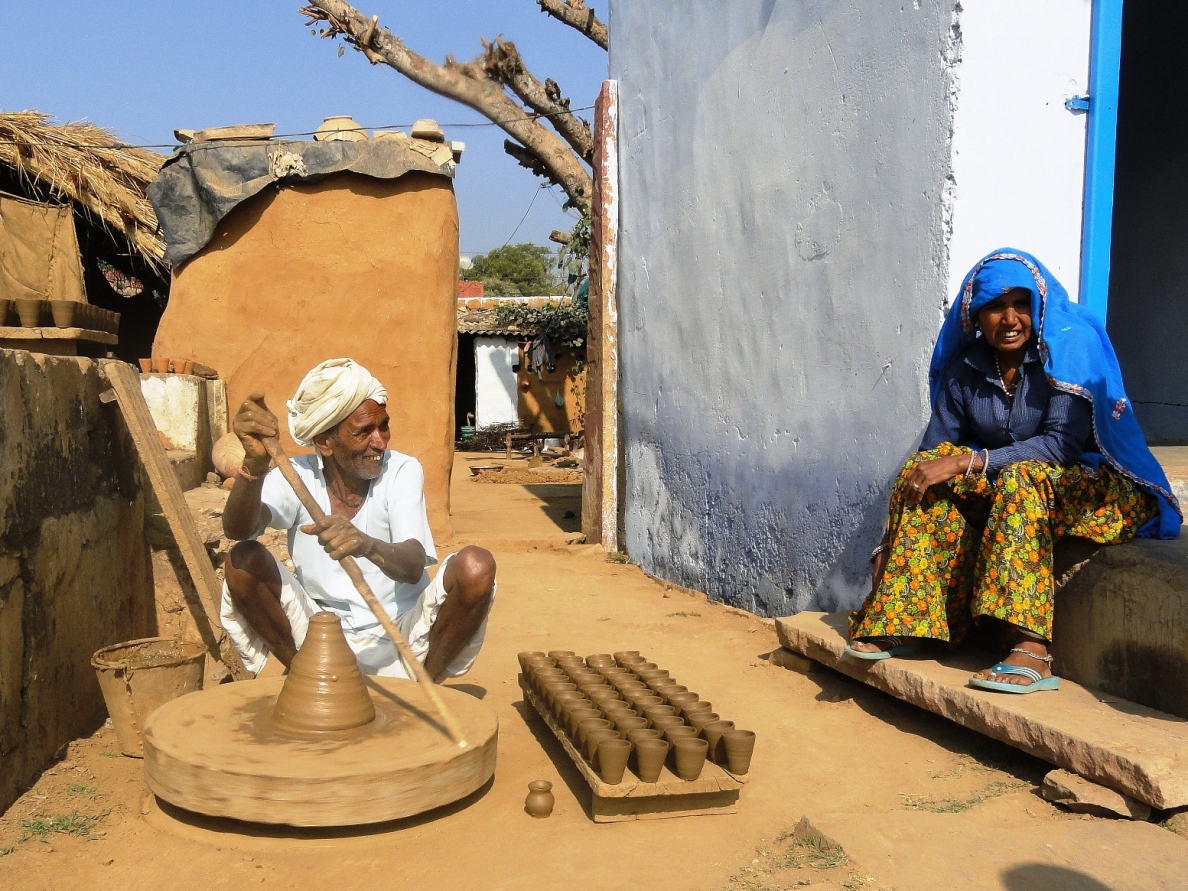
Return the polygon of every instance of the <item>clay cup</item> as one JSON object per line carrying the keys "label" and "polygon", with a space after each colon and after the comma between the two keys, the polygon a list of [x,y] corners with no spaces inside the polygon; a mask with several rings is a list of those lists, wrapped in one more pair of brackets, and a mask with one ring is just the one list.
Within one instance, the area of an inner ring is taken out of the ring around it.
{"label": "clay cup", "polygon": [[643,782],[654,783],[659,779],[670,747],[667,741],[659,739],[641,739],[635,745],[635,752],[638,775]]}
{"label": "clay cup", "polygon": [[619,738],[602,740],[598,743],[597,760],[597,768],[599,775],[604,782],[615,786],[622,781],[633,746],[629,741]]}
{"label": "clay cup", "polygon": [[705,725],[701,732],[709,744],[708,756],[710,760],[720,764],[719,754],[723,760],[725,756],[725,749],[721,742],[721,736],[726,732],[734,729],[734,721],[720,720]]}
{"label": "clay cup", "polygon": [[756,735],[753,731],[736,729],[727,731],[722,734],[721,741],[725,748],[726,764],[728,770],[734,775],[744,775],[748,773],[755,743]]}
{"label": "clay cup", "polygon": [[44,301],[36,299],[16,298],[14,302],[21,326],[31,328],[40,326]]}
{"label": "clay cup", "polygon": [[612,739],[619,740],[620,738],[617,731],[608,728],[588,730],[586,737],[585,753],[587,758],[591,765],[597,767],[596,762],[596,758],[599,744],[603,741]]}
{"label": "clay cup", "polygon": [[705,764],[708,747],[708,743],[704,740],[697,738],[678,739],[674,744],[676,772],[681,779],[688,781],[696,780],[700,775]]}
{"label": "clay cup", "polygon": [[588,733],[594,730],[605,729],[610,729],[611,725],[610,722],[602,718],[587,718],[577,722],[577,739],[579,746],[585,749],[588,738]]}
{"label": "clay cup", "polygon": [[622,737],[629,739],[629,735],[630,731],[640,729],[647,729],[647,719],[633,714],[614,719],[614,725]]}

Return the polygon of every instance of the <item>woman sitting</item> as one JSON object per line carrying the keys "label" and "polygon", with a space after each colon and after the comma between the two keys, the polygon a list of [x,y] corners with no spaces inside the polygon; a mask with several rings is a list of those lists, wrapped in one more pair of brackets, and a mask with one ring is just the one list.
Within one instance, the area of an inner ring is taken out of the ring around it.
{"label": "woman sitting", "polygon": [[1054,591],[1053,544],[1069,535],[1108,545],[1136,537],[1177,538],[1183,519],[1166,477],[1147,446],[1124,393],[1118,363],[1102,324],[1081,306],[1070,302],[1064,289],[1039,261],[1022,251],[1001,248],[972,268],[940,332],[930,366],[932,416],[918,452],[907,461],[892,489],[887,532],[873,554],[872,592],[851,618],[849,656],[870,660],[918,653],[920,638],[959,643],[975,621],[987,616],[1008,623],[1011,644],[1004,660],[970,678],[971,685],[1014,694],[1058,689],[1048,650],[1052,636]]}

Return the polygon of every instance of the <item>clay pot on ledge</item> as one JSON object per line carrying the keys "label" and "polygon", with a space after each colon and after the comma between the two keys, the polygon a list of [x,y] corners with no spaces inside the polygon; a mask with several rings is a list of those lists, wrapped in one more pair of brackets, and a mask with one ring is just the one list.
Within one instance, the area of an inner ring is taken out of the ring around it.
{"label": "clay pot on ledge", "polygon": [[748,773],[755,743],[756,735],[753,731],[736,729],[722,733],[721,742],[725,747],[726,766],[730,773],[737,775],[744,775]]}
{"label": "clay pot on ledge", "polygon": [[734,721],[721,720],[704,725],[701,732],[709,744],[708,755],[710,760],[716,763],[721,763],[720,759],[725,760],[725,748],[720,739],[724,733],[735,728]]}
{"label": "clay pot on ledge", "polygon": [[598,745],[597,757],[599,777],[607,784],[616,785],[622,781],[633,746],[629,741],[619,738],[601,740]]}
{"label": "clay pot on ledge", "polygon": [[51,313],[55,327],[60,329],[78,327],[78,317],[82,304],[77,301],[61,300],[49,301]]}
{"label": "clay pot on ledge", "polygon": [[697,738],[678,739],[674,744],[676,772],[679,777],[686,781],[693,781],[699,778],[705,763],[708,747],[708,743],[704,740]]}
{"label": "clay pot on ledge", "polygon": [[655,783],[661,775],[670,746],[667,741],[660,739],[641,739],[635,745],[635,754],[638,776],[644,783]]}
{"label": "clay pot on ledge", "polygon": [[21,326],[28,328],[40,327],[42,318],[45,301],[37,299],[17,298],[14,302]]}

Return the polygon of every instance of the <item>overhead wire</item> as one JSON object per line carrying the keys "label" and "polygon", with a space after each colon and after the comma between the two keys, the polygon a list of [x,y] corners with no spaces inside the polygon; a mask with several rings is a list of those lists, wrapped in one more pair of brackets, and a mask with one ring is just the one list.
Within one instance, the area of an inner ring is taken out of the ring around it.
{"label": "overhead wire", "polygon": [[504,243],[503,247],[507,246],[515,236],[526,219],[534,204],[541,190],[547,187],[542,182],[534,192],[527,208],[524,214],[515,228]]}

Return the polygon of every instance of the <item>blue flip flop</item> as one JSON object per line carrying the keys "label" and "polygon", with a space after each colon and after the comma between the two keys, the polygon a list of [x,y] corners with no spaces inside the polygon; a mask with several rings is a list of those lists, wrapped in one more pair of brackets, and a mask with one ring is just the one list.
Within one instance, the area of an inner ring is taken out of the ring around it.
{"label": "blue flip flop", "polygon": [[920,654],[920,643],[910,640],[905,643],[902,638],[894,636],[881,636],[873,638],[868,642],[885,642],[891,645],[880,651],[868,652],[856,650],[848,645],[844,648],[844,654],[853,658],[868,661],[881,661],[892,657],[913,656]]}
{"label": "blue flip flop", "polygon": [[[1017,675],[1026,677],[1032,682],[1022,685],[971,677],[968,684],[972,687],[1005,693],[1020,694],[1059,689],[1059,678],[1052,676],[1045,678],[1037,671],[1029,667],[997,663],[990,669],[993,674]],[[1048,661],[1052,657],[1048,657],[1040,661]],[[1037,659],[1041,658],[1028,653]]]}

